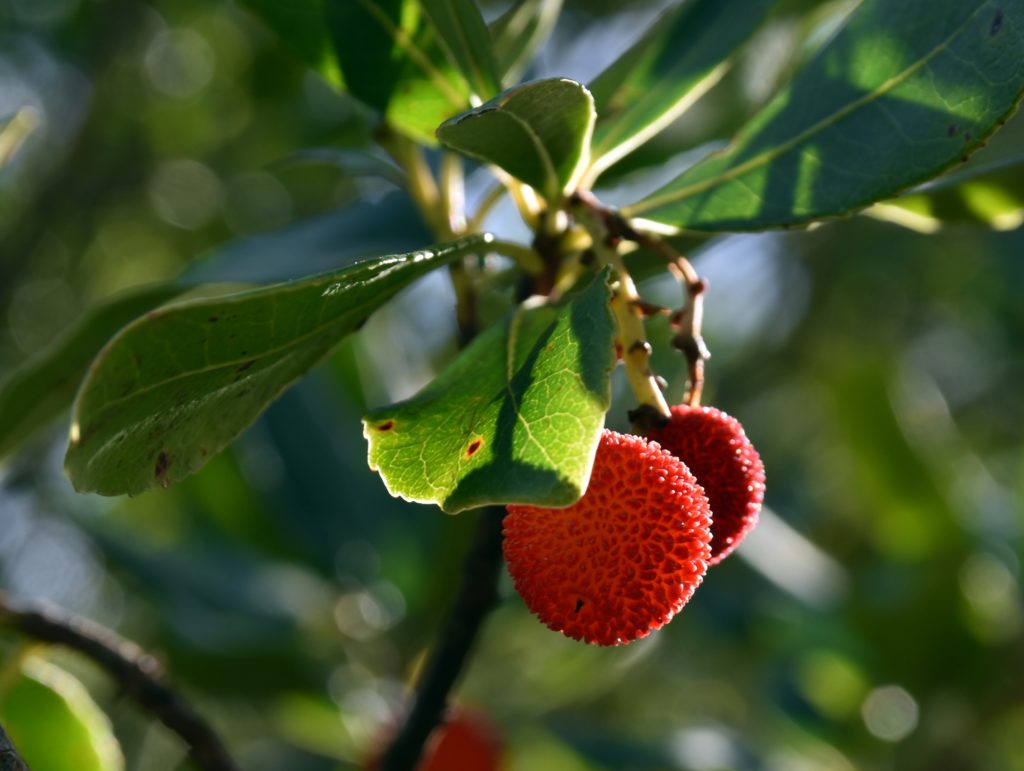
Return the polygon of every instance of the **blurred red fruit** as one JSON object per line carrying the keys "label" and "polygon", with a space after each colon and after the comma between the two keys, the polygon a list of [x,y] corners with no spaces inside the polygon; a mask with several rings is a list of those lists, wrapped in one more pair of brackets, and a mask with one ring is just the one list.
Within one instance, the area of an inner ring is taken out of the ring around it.
{"label": "blurred red fruit", "polygon": [[686,466],[674,456],[642,438],[603,431],[588,488],[580,501],[563,510],[511,504],[504,522],[504,554],[516,588],[526,604],[547,626],[572,638],[602,645],[617,645],[641,638],[664,625],[682,608],[702,581],[710,554],[710,511],[705,495]]}
{"label": "blurred red fruit", "polygon": [[765,485],[764,466],[756,450],[746,436],[742,426],[736,419],[714,408],[678,405],[671,408],[671,421],[663,427],[649,431],[648,436],[685,463],[703,488],[710,504],[713,520],[710,564],[717,564],[733,550],[756,524],[764,495]]}
{"label": "blurred red fruit", "polygon": [[[499,731],[486,716],[478,712],[457,708],[446,722],[434,729],[425,746],[417,771],[499,771],[502,766],[502,755],[503,747]],[[383,750],[364,765],[365,771],[379,771]]]}

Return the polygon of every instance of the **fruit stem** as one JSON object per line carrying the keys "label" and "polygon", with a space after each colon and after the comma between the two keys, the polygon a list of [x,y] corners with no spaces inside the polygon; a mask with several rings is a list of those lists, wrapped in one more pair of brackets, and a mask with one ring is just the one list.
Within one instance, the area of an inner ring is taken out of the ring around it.
{"label": "fruit stem", "polygon": [[684,402],[691,407],[699,406],[703,390],[705,361],[710,358],[710,353],[702,337],[703,305],[707,281],[700,277],[689,261],[677,252],[667,242],[635,229],[626,222],[627,238],[663,257],[672,273],[685,286],[686,300],[685,306],[672,315],[670,322],[676,331],[671,344],[687,358],[689,386]]}
{"label": "fruit stem", "polygon": [[608,228],[608,219],[588,201],[578,195],[573,198],[572,205],[575,216],[590,234],[594,253],[603,264],[609,265],[619,274],[610,307],[618,325],[617,345],[626,369],[627,379],[641,408],[648,408],[667,419],[671,413],[663,395],[657,378],[650,368],[651,345],[647,340],[644,322],[645,304],[640,297],[635,284],[627,270],[617,248],[622,239]]}
{"label": "fruit stem", "polygon": [[634,226],[617,212],[606,207],[590,194],[577,194],[575,200],[586,207],[603,222],[609,234],[632,242],[655,253],[665,259],[667,267],[677,280],[685,286],[686,304],[672,315],[670,322],[676,332],[671,344],[687,358],[689,387],[684,400],[688,406],[699,406],[703,390],[705,361],[710,358],[710,353],[702,337],[703,305],[704,294],[707,288],[707,281],[701,278],[690,262],[666,242]]}

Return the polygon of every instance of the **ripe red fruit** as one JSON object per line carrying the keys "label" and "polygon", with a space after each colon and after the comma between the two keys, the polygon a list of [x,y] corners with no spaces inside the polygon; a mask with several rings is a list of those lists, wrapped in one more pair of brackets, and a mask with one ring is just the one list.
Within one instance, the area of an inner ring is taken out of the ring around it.
{"label": "ripe red fruit", "polygon": [[[464,709],[455,709],[448,719],[433,731],[425,744],[422,756],[416,771],[499,771],[502,765],[503,744],[498,730],[484,714]],[[377,771],[383,754],[383,749],[363,766],[366,771]]]}
{"label": "ripe red fruit", "polygon": [[713,515],[710,565],[717,564],[733,550],[756,524],[764,495],[765,485],[764,466],[756,450],[746,436],[742,426],[736,419],[714,408],[678,405],[671,407],[671,420],[664,427],[650,430],[647,435],[685,463],[705,490]]}
{"label": "ripe red fruit", "polygon": [[642,438],[603,431],[588,488],[580,500],[568,508],[556,509],[509,504],[504,522],[504,555],[516,588],[526,604],[547,626],[571,638],[601,645],[617,645],[639,639],[664,625],[682,608],[702,581],[710,554],[710,512],[706,497],[687,467],[674,456]]}

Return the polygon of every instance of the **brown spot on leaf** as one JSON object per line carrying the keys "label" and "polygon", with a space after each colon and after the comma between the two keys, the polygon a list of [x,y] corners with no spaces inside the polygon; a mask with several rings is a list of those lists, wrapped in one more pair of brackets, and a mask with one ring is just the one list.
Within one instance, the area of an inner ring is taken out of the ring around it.
{"label": "brown spot on leaf", "polygon": [[247,361],[238,367],[234,370],[239,373],[247,370],[252,367],[255,363],[255,359]]}
{"label": "brown spot on leaf", "polygon": [[469,443],[466,449],[466,457],[469,458],[473,457],[477,453],[481,447],[483,443],[483,439],[479,437]]}
{"label": "brown spot on leaf", "polygon": [[994,17],[990,26],[989,33],[990,36],[994,36],[999,33],[1003,26],[1004,18],[1004,13],[1002,9],[997,9]]}
{"label": "brown spot on leaf", "polygon": [[154,477],[164,486],[168,485],[164,477],[171,463],[171,458],[165,451],[161,451],[157,458],[154,470]]}
{"label": "brown spot on leaf", "polygon": [[376,428],[379,431],[384,432],[392,430],[394,427],[394,420],[388,420],[384,422],[377,425]]}

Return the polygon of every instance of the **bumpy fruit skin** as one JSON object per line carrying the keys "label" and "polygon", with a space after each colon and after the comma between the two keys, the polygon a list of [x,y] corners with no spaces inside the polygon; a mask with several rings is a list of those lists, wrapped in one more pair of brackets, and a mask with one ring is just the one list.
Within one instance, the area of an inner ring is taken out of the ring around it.
{"label": "bumpy fruit skin", "polygon": [[671,418],[666,426],[648,431],[648,436],[685,463],[705,490],[713,516],[711,565],[716,564],[732,552],[757,522],[765,491],[765,470],[759,455],[747,437],[740,422],[723,412],[711,407],[692,407],[677,404],[671,408]]}
{"label": "bumpy fruit skin", "polygon": [[504,523],[504,555],[516,588],[526,604],[547,626],[574,639],[600,645],[617,645],[639,639],[664,625],[682,608],[702,581],[710,554],[710,509],[703,491],[685,465],[655,443],[605,430],[601,436],[588,489],[578,502],[563,510],[510,504]]}
{"label": "bumpy fruit skin", "polygon": [[[420,762],[415,771],[499,771],[502,767],[503,745],[499,731],[484,714],[466,709],[456,708],[444,723],[435,728],[426,742]],[[378,771],[385,747],[365,763],[363,767],[365,771]]]}

